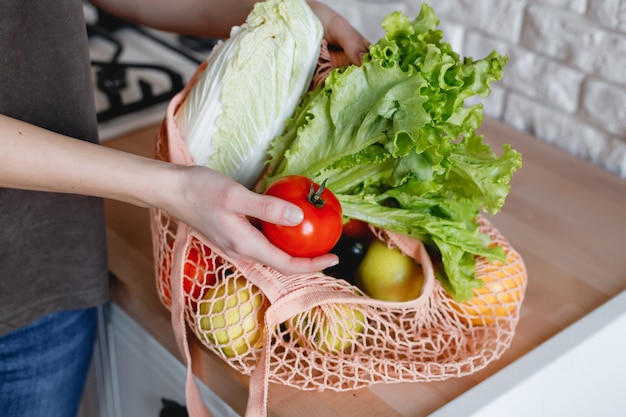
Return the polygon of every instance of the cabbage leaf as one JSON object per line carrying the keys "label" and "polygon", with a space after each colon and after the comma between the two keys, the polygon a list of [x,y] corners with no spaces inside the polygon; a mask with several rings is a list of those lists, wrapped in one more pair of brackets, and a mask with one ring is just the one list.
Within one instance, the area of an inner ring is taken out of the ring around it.
{"label": "cabbage leaf", "polygon": [[283,131],[286,121],[293,113],[302,95],[309,87],[318,58],[323,32],[321,23],[304,0],[266,0],[255,5],[242,26],[233,27],[229,38],[219,43],[207,58],[207,66],[198,78],[176,114],[176,122],[193,158],[195,163],[207,166],[229,176],[251,189],[261,176],[267,157],[267,150],[272,139]]}

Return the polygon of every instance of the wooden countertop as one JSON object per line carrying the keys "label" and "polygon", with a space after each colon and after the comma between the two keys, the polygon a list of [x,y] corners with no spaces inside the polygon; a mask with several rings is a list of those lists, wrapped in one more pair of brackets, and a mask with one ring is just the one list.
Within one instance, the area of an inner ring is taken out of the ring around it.
{"label": "wooden countertop", "polygon": [[[509,143],[523,154],[523,167],[514,177],[512,191],[503,210],[492,220],[524,258],[528,270],[529,282],[518,328],[510,348],[501,358],[474,375],[442,382],[383,385],[344,393],[303,391],[274,384],[270,384],[269,413],[273,416],[288,417],[405,416],[418,417],[427,415],[570,325],[626,288],[626,258],[625,254],[626,218],[626,181],[563,151],[491,119],[486,119],[481,130],[496,153],[502,143]],[[169,312],[161,304],[157,296],[152,261],[151,238],[147,210],[114,201],[106,201],[110,268],[116,278],[111,279],[112,299],[173,354],[180,358],[170,325]],[[241,415],[245,413],[248,380],[227,367],[218,358],[195,343],[192,347],[198,375],[204,383]],[[156,127],[142,130],[109,142],[104,145],[151,157]]]}

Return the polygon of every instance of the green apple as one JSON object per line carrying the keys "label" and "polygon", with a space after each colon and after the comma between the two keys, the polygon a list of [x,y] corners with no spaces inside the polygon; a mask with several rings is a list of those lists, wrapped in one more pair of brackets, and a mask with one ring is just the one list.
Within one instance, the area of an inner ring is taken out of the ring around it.
{"label": "green apple", "polygon": [[257,347],[262,343],[263,325],[263,318],[266,308],[265,300],[261,292],[250,286],[243,277],[221,280],[207,290],[200,303],[200,328],[206,332],[206,339],[212,344],[220,348],[228,358],[243,354]]}
{"label": "green apple", "polygon": [[344,304],[325,304],[314,308],[309,311],[298,314],[285,324],[292,338],[298,345],[308,347],[325,353],[341,353],[347,351],[353,344],[357,342],[364,329],[365,323],[365,316],[362,309],[356,306]]}
{"label": "green apple", "polygon": [[366,294],[373,298],[389,301],[407,301],[417,298],[420,294],[424,279],[423,270],[411,257],[404,255],[398,248],[389,248],[383,241],[375,240],[370,245],[356,272],[355,280],[358,287],[362,289]]}

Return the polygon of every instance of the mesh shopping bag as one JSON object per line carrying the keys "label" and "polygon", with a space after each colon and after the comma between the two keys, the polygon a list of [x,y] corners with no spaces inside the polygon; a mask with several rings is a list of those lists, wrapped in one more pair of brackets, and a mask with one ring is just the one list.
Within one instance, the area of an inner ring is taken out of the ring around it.
{"label": "mesh shopping bag", "polygon": [[[227,364],[242,374],[251,376],[247,416],[266,416],[269,383],[284,384],[304,390],[352,390],[380,383],[437,381],[474,373],[501,356],[511,343],[524,297],[527,277],[523,260],[502,234],[484,217],[478,216],[480,230],[491,238],[492,244],[501,246],[506,254],[505,262],[489,262],[482,258],[477,258],[476,275],[484,284],[471,301],[460,303],[451,298],[435,276],[436,268],[422,242],[393,232],[372,228],[377,239],[411,257],[421,266],[424,277],[420,295],[414,300],[403,302],[382,301],[367,296],[357,287],[345,281],[319,273],[285,276],[270,268],[253,262],[230,259],[215,246],[188,226],[161,210],[151,209],[151,221],[157,288],[162,303],[171,310],[174,330],[188,367],[187,391],[189,412],[192,416],[209,415],[199,396],[192,374],[191,360],[187,343],[188,331]],[[170,103],[156,140],[156,158],[183,165],[194,163],[176,125],[174,116],[195,78]],[[340,55],[334,55],[323,46],[320,64],[314,82],[321,80],[329,69],[340,66]],[[205,68],[200,65],[197,74]]]}

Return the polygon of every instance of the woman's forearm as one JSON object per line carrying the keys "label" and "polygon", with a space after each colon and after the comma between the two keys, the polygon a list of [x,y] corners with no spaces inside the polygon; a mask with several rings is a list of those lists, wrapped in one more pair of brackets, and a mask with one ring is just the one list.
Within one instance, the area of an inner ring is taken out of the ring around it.
{"label": "woman's forearm", "polygon": [[139,206],[161,208],[198,231],[223,250],[228,256],[255,260],[288,274],[321,270],[337,262],[337,256],[328,254],[315,258],[294,258],[274,246],[249,222],[248,216],[283,225],[296,225],[302,221],[302,211],[296,206],[284,200],[255,193],[216,171],[200,166],[181,166],[131,154],[57,134],[5,116],[0,115],[0,187],[79,194],[108,198],[126,202]]}
{"label": "woman's forearm", "polygon": [[[243,24],[254,5],[259,0],[179,0],[175,1],[165,0],[92,0],[92,2],[107,11],[134,22],[164,30],[191,35],[222,38],[227,38],[233,26]],[[342,48],[352,64],[360,64],[361,57],[367,50],[369,43],[346,19],[325,3],[315,0],[306,0],[320,20],[324,28],[324,38],[332,45]]]}
{"label": "woman's forearm", "polygon": [[167,0],[92,0],[92,3],[115,15],[140,24],[172,32],[198,36],[227,38],[232,27],[244,23],[253,6],[259,0],[179,0],[175,1]]}
{"label": "woman's forearm", "polygon": [[163,205],[154,189],[156,184],[164,188],[169,186],[176,178],[176,166],[67,137],[20,121],[0,114],[0,186],[13,188],[89,195],[114,199],[145,207]]}

